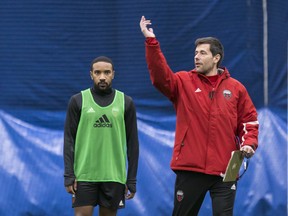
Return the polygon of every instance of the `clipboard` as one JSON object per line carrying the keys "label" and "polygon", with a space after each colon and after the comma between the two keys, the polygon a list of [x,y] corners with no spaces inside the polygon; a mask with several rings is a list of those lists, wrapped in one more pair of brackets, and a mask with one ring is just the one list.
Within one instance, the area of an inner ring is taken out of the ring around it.
{"label": "clipboard", "polygon": [[236,181],[237,178],[239,173],[240,168],[244,159],[244,157],[241,151],[239,150],[235,151],[232,151],[230,160],[229,161],[226,169],[225,174],[223,178],[223,182],[227,182]]}

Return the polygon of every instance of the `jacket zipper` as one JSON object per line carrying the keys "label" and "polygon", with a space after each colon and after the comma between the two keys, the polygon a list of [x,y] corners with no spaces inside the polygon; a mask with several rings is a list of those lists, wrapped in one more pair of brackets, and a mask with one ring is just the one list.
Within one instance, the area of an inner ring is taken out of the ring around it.
{"label": "jacket zipper", "polygon": [[213,87],[212,91],[209,92],[209,98],[212,100],[215,94],[215,88]]}

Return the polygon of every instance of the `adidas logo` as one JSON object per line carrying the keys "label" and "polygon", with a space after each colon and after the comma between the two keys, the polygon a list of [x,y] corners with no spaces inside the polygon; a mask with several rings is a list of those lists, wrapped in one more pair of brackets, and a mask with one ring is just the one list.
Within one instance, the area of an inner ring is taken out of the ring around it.
{"label": "adidas logo", "polygon": [[91,107],[90,108],[87,112],[88,113],[95,113],[94,109]]}
{"label": "adidas logo", "polygon": [[231,187],[231,190],[236,190],[236,185],[234,183]]}
{"label": "adidas logo", "polygon": [[119,204],[119,208],[123,208],[124,206],[124,204],[122,200],[121,200]]}
{"label": "adidas logo", "polygon": [[103,115],[95,122],[93,126],[96,127],[108,127],[112,128],[112,125],[106,115],[105,114]]}
{"label": "adidas logo", "polygon": [[194,91],[197,92],[201,92],[201,90],[202,89],[198,88]]}

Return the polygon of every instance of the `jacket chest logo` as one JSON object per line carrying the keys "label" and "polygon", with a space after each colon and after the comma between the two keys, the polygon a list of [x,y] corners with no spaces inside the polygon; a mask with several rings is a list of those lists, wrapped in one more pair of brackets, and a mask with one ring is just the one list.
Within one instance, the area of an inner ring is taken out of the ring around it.
{"label": "jacket chest logo", "polygon": [[224,98],[228,100],[232,97],[232,94],[230,90],[224,90],[223,93]]}

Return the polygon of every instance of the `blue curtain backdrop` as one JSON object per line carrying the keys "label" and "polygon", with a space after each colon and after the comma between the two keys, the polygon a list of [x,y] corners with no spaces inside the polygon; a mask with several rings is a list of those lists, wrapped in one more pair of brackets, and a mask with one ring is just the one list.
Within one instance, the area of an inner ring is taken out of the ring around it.
{"label": "blue curtain backdrop", "polygon": [[[129,95],[134,99],[137,111],[140,146],[140,154],[137,191],[136,197],[128,202],[125,209],[119,211],[119,215],[144,216],[170,216],[173,206],[173,192],[175,176],[169,167],[173,146],[175,123],[175,114],[171,103],[151,85],[145,59],[144,38],[139,27],[139,22],[142,15],[152,20],[152,26],[170,66],[175,71],[193,69],[194,41],[200,36],[215,36],[223,42],[225,49],[224,65],[228,68],[232,76],[244,84],[258,110],[260,126],[259,149],[250,162],[249,169],[239,182],[234,215],[287,215],[287,70],[288,24],[287,1],[267,1],[267,9],[263,10],[263,1],[255,0],[220,1],[216,0],[192,1],[97,1],[93,0],[73,1],[0,0],[0,68],[1,72],[0,87],[0,181],[2,188],[0,199],[0,215],[73,215],[70,195],[66,193],[63,183],[63,129],[67,105],[70,96],[90,86],[89,71],[90,61],[101,54],[111,57],[115,63],[116,75],[113,86]],[[211,215],[211,202],[208,193],[199,215]],[[267,58],[268,88],[264,90],[264,62]],[[268,33],[264,35],[265,24],[264,14],[268,16],[267,25]],[[264,91],[267,90],[268,104],[264,104]],[[268,57],[264,56],[264,47],[268,48]],[[264,37],[268,38],[267,45],[263,41]]]}

